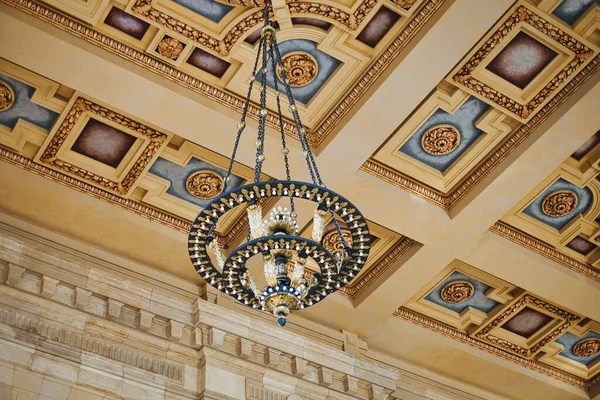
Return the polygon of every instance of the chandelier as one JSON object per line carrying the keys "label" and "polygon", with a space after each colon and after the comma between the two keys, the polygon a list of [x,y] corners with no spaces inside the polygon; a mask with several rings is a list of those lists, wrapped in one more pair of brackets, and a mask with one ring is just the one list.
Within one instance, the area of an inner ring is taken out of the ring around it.
{"label": "chandelier", "polygon": [[[225,180],[223,191],[199,212],[191,226],[188,241],[190,258],[197,272],[207,283],[249,307],[269,312],[277,318],[279,325],[284,326],[290,312],[315,305],[347,284],[358,275],[367,260],[371,239],[366,220],[355,206],[342,196],[326,188],[319,172],[294,100],[288,77],[294,74],[293,66],[286,70],[279,49],[274,29],[269,20],[271,9],[267,1],[264,7],[264,23],[251,78],[240,121],[237,125],[237,135]],[[249,104],[255,84],[260,92],[260,108],[258,114],[258,132],[254,183],[227,190],[240,138],[245,128]],[[281,139],[281,150],[286,176],[285,180],[259,181],[264,160],[265,120],[267,116],[267,87],[268,75],[272,76],[271,80]],[[289,149],[286,144],[281,99],[282,93],[286,97],[310,176],[311,182],[293,181],[291,177],[288,160]],[[249,229],[246,241],[226,255],[223,246],[215,235],[217,224],[222,216],[238,207],[244,207],[248,217]],[[315,207],[312,219],[312,234],[308,237],[300,237],[295,204],[300,201],[313,202]],[[327,225],[337,232],[338,246],[325,248],[321,243]],[[270,211],[268,218],[264,219],[262,206],[272,199],[289,201],[289,208],[279,206]],[[267,284],[261,289],[251,270],[256,271],[257,265]],[[343,233],[340,224],[345,227]]]}

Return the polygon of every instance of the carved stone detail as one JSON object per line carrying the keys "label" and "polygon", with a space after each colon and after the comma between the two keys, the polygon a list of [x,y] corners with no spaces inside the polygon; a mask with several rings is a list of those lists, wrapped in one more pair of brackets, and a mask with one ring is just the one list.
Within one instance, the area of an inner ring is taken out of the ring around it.
{"label": "carved stone detail", "polygon": [[445,302],[452,303],[460,303],[468,300],[474,295],[475,291],[474,286],[470,282],[462,280],[458,280],[450,282],[443,287],[441,291],[441,297]]}
{"label": "carved stone detail", "polygon": [[461,140],[461,136],[459,132],[455,127],[445,124],[438,125],[431,128],[424,133],[421,140],[422,147],[426,153],[436,156],[439,156],[451,153],[453,151],[457,148]]}
{"label": "carved stone detail", "polygon": [[224,181],[221,176],[214,172],[207,170],[203,170],[194,173],[187,178],[186,183],[186,190],[193,196],[202,199],[210,199],[215,197],[223,191],[224,187]]}
{"label": "carved stone detail", "polygon": [[[303,52],[292,52],[282,56],[282,62],[285,68],[285,73],[291,87],[302,87],[312,82],[318,76],[318,63],[310,54]],[[283,80],[282,74],[278,68],[277,70],[277,74],[280,80]]]}
{"label": "carved stone detail", "polygon": [[590,357],[595,355],[600,352],[600,339],[596,338],[592,338],[590,339],[586,339],[582,340],[575,344],[573,348],[573,355],[580,357]]}
{"label": "carved stone detail", "polygon": [[576,194],[569,190],[560,190],[550,194],[542,201],[542,210],[545,215],[552,217],[560,217],[570,213],[578,206],[578,198]]}
{"label": "carved stone detail", "polygon": [[13,106],[15,100],[15,96],[13,91],[11,87],[6,83],[0,79],[0,112],[6,111]]}
{"label": "carved stone detail", "polygon": [[12,311],[0,310],[0,323],[5,324],[20,329],[25,330],[46,340],[55,342],[73,349],[83,350],[119,362],[173,379],[178,380],[182,380],[182,366],[176,364],[168,363],[155,359],[149,357],[141,353],[135,353],[109,343],[91,338],[87,335],[61,328],[23,314],[19,314]]}

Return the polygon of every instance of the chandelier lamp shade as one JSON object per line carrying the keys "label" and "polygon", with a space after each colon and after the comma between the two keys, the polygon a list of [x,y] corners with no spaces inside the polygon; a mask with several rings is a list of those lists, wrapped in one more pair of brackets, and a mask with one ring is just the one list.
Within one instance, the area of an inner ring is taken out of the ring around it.
{"label": "chandelier lamp shade", "polygon": [[[365,265],[371,245],[371,237],[366,219],[350,201],[326,187],[322,180],[293,96],[288,75],[295,73],[284,66],[276,38],[276,32],[270,21],[271,8],[268,0],[264,6],[264,23],[241,119],[237,126],[237,134],[225,180],[223,191],[201,210],[191,225],[188,240],[189,256],[196,271],[210,285],[247,306],[273,314],[281,326],[285,325],[289,313],[315,305],[353,280]],[[246,127],[246,120],[251,97],[255,85],[260,92],[254,182],[229,190],[227,189],[241,136]],[[281,136],[281,152],[285,169],[285,179],[260,181],[264,161],[265,121],[267,114],[267,90],[274,90],[274,104]],[[220,217],[238,207],[244,208],[250,224],[246,241],[226,254],[215,233]],[[286,143],[282,105],[284,95],[289,108],[312,182],[292,181],[288,159],[289,150]],[[313,202],[312,233],[309,238],[299,235],[295,202]],[[339,246],[325,248],[321,243],[327,226],[334,226],[339,238]],[[290,207],[275,207],[264,217],[263,205],[284,199]],[[257,265],[261,267],[259,272],[264,278],[253,275]],[[272,88],[268,88],[269,74]]]}

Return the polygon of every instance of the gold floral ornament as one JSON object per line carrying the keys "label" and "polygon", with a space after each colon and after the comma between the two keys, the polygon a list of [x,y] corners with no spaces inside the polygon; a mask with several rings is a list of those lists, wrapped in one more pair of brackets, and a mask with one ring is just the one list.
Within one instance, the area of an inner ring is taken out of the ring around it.
{"label": "gold floral ornament", "polygon": [[455,150],[458,146],[460,144],[461,138],[459,131],[453,126],[443,124],[445,125],[437,125],[431,128],[424,133],[421,140],[422,147],[426,153],[436,156],[439,156],[447,154]]}
{"label": "gold floral ornament", "polygon": [[217,0],[218,2],[231,5],[238,6],[249,6],[260,7],[264,7],[266,1],[262,0]]}
{"label": "gold floral ornament", "polygon": [[600,352],[600,339],[594,338],[590,339],[587,339],[577,342],[573,348],[573,355],[580,357],[590,357],[595,355]]}
{"label": "gold floral ornament", "polygon": [[183,43],[173,38],[167,37],[161,40],[158,46],[158,52],[163,56],[170,59],[175,60],[179,57],[184,48]]}
{"label": "gold floral ornament", "polygon": [[408,10],[415,4],[417,0],[393,0],[393,3],[398,6],[406,10]]}
{"label": "gold floral ornament", "polygon": [[441,291],[441,297],[443,301],[450,303],[460,303],[468,300],[473,296],[475,291],[474,286],[470,282],[461,280],[460,280],[450,282],[443,287]]}
{"label": "gold floral ornament", "polygon": [[0,80],[0,112],[6,111],[13,105],[15,100],[15,96],[13,91],[11,87],[6,83]]}
{"label": "gold floral ornament", "polygon": [[210,199],[215,197],[223,191],[224,185],[224,180],[217,174],[211,171],[199,171],[189,176],[186,182],[186,190],[193,196],[202,199]]}
{"label": "gold floral ornament", "polygon": [[552,217],[560,217],[570,213],[578,206],[578,198],[576,194],[569,190],[561,190],[550,194],[542,201],[542,210],[545,215]]}
{"label": "gold floral ornament", "polygon": [[[317,77],[318,71],[318,65],[315,59],[309,54],[302,52],[295,52],[293,53],[289,53],[282,57],[282,61],[285,68],[287,78],[291,87],[302,87],[312,82]],[[277,75],[280,80],[283,80],[280,69],[277,70]]]}

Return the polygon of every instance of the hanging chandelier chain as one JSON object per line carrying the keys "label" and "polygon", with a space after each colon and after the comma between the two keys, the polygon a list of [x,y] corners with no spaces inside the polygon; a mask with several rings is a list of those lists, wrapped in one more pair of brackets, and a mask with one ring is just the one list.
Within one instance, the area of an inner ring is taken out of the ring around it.
{"label": "hanging chandelier chain", "polygon": [[291,88],[287,82],[287,72],[285,69],[277,41],[275,40],[273,45],[277,61],[279,65],[286,94],[290,107],[290,112],[291,112],[297,129],[297,133],[299,138],[311,177],[314,183],[324,187],[324,185],[314,159],[306,133],[306,129],[303,125],[292,93]]}
{"label": "hanging chandelier chain", "polygon": [[[286,179],[291,182],[291,175],[288,156],[289,150],[287,146],[285,135],[282,115],[280,95],[279,88],[278,79],[274,79],[274,86],[276,97],[276,103],[278,115],[278,119],[281,137],[282,147],[282,151],[284,162],[286,175]],[[274,46],[272,45],[269,50],[269,56],[271,60],[271,66],[273,71],[276,71],[277,65],[275,58],[274,51]],[[295,213],[295,208],[294,199],[290,196],[290,208],[292,213]]]}
{"label": "hanging chandelier chain", "polygon": [[[269,37],[263,30],[262,35],[264,36],[262,41],[261,39],[262,51],[262,62],[260,78],[260,86],[261,84],[260,97],[259,124],[258,128],[256,157],[255,178],[255,182],[259,182],[264,160],[264,149],[265,127],[265,123],[267,112],[266,104],[267,96],[267,59],[269,43]],[[265,8],[265,21],[268,21],[268,8]]]}
{"label": "hanging chandelier chain", "polygon": [[[239,144],[241,136],[246,126],[246,122],[247,112],[249,107],[254,85],[254,80],[252,80],[249,85],[246,98],[243,106],[241,119],[238,125],[238,130],[228,168],[225,179],[225,185],[223,185],[222,194],[226,191],[230,179],[235,158]],[[258,53],[254,63],[252,73],[252,78],[256,75],[259,59],[260,52],[262,47],[259,45]]]}

